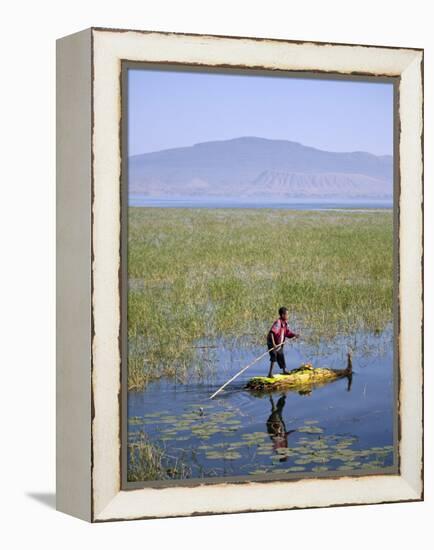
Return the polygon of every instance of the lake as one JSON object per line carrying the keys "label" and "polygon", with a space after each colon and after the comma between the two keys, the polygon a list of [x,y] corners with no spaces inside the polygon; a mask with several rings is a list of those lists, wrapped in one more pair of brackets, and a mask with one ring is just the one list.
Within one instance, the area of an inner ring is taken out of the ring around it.
{"label": "lake", "polygon": [[143,195],[129,195],[129,206],[143,207],[170,208],[265,208],[299,210],[318,210],[341,209],[391,209],[393,206],[392,200],[372,200],[368,199],[340,200],[291,199],[287,199],[279,201],[274,200],[266,201],[262,199],[243,199],[219,197],[182,197],[154,198]]}
{"label": "lake", "polygon": [[[220,339],[211,343],[197,342],[194,374],[187,379],[171,380],[166,378],[150,383],[144,391],[130,391],[128,397],[128,437],[130,445],[130,459],[134,443],[140,439],[140,431],[163,451],[161,460],[168,479],[180,477],[191,479],[238,477],[247,475],[260,478],[271,474],[299,477],[344,474],[390,473],[396,469],[395,438],[396,434],[395,385],[393,370],[393,332],[391,325],[381,333],[358,333],[350,340],[353,351],[353,375],[351,380],[343,378],[308,392],[290,391],[256,395],[244,388],[249,377],[267,374],[268,355],[249,369],[212,400],[209,396],[240,369],[262,353],[265,348]],[[343,337],[319,346],[308,346],[301,340],[288,343],[285,352],[288,368],[295,368],[308,360],[316,367],[345,368],[348,339]]]}

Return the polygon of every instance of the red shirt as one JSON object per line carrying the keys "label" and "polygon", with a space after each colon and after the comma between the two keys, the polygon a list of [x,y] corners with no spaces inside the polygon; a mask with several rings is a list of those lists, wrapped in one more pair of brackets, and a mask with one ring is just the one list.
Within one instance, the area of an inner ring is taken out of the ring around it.
{"label": "red shirt", "polygon": [[282,343],[285,339],[285,337],[290,338],[295,337],[296,334],[291,331],[288,326],[288,323],[280,318],[278,318],[273,324],[270,330],[270,333],[273,333],[274,337],[275,343],[276,344]]}

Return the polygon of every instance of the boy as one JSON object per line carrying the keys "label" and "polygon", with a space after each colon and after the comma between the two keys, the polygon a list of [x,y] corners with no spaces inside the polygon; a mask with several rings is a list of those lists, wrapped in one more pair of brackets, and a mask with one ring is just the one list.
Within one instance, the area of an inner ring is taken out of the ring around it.
{"label": "boy", "polygon": [[273,378],[272,370],[276,361],[282,370],[282,374],[289,374],[286,368],[285,358],[282,345],[286,338],[298,338],[299,334],[292,332],[289,328],[287,323],[289,316],[288,309],[282,306],[279,310],[279,317],[273,324],[267,336],[267,345],[269,350],[270,360],[270,365],[268,377]]}

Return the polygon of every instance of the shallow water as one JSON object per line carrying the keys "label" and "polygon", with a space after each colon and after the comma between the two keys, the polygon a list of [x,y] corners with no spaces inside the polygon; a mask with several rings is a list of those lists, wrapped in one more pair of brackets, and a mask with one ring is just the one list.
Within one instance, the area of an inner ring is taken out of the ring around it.
{"label": "shallow water", "polygon": [[[206,376],[194,376],[182,382],[164,379],[152,383],[142,392],[130,392],[128,398],[128,425],[129,441],[133,442],[142,430],[153,443],[164,449],[167,478],[175,477],[181,463],[189,478],[219,477],[289,473],[299,476],[326,474],[335,472],[372,473],[395,466],[394,437],[395,425],[392,327],[379,335],[358,334],[355,342],[353,338],[353,375],[351,380],[343,378],[303,394],[295,391],[279,392],[257,396],[245,389],[246,382],[251,376],[266,375],[268,368],[267,356],[249,369],[212,400],[209,396],[234,374],[264,351],[263,347],[234,347],[226,341],[215,342],[216,348],[198,349],[196,363],[209,365]],[[314,367],[346,368],[347,340],[343,338],[319,349],[309,347],[300,342],[289,343],[285,352],[288,368],[295,368],[310,360]]]}

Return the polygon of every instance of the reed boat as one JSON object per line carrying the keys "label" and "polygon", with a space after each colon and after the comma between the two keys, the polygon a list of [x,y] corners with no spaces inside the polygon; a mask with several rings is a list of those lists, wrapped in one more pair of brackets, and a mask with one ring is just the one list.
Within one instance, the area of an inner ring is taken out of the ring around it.
{"label": "reed boat", "polygon": [[316,368],[310,363],[304,363],[299,367],[292,370],[287,374],[277,374],[272,377],[262,376],[256,376],[251,378],[247,383],[245,388],[257,392],[263,392],[279,390],[285,390],[306,391],[308,392],[314,388],[345,377],[351,382],[352,372],[352,355],[350,351],[347,355],[347,367],[344,369]]}

